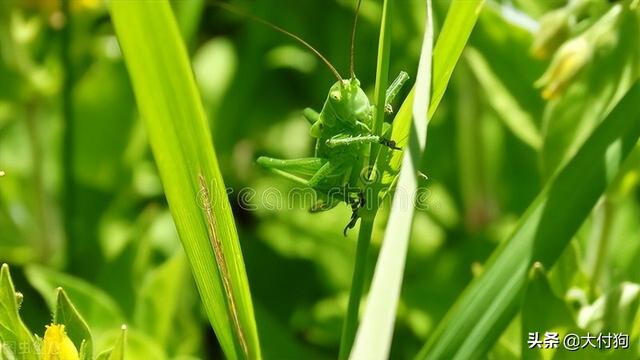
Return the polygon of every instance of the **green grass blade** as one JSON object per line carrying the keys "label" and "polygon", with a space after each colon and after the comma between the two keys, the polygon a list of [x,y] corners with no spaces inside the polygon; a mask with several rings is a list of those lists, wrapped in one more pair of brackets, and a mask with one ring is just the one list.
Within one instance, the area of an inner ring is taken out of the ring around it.
{"label": "green grass blade", "polygon": [[[384,0],[382,10],[382,16],[381,20],[379,42],[376,67],[376,79],[374,91],[374,98],[376,110],[376,115],[373,129],[374,133],[379,134],[381,133],[384,120],[385,95],[389,80],[389,70],[391,51],[391,40],[392,30],[391,26],[392,22],[392,16],[393,0]],[[371,154],[376,154],[379,146],[377,143],[372,149]],[[371,156],[369,165],[373,165],[374,157]]]}
{"label": "green grass blade", "polygon": [[237,233],[202,106],[186,51],[168,1],[116,1],[109,3],[112,17],[133,85],[139,109],[147,130],[152,150],[158,167],[169,206],[207,314],[226,356],[231,358],[261,358],[257,332],[247,278]]}
{"label": "green grass blade", "polygon": [[640,99],[640,84],[636,84],[596,129],[576,154],[551,180],[530,206],[512,236],[499,247],[488,261],[484,272],[470,284],[438,326],[418,357],[432,359],[462,359],[479,358],[492,346],[517,311],[530,266],[537,261],[547,268],[552,266],[615,176],[621,164],[640,138],[640,107],[636,106]]}
{"label": "green grass blade", "polygon": [[426,146],[428,122],[428,109],[431,97],[431,87],[433,44],[433,22],[431,0],[426,0],[427,7],[422,49],[416,80],[415,100],[413,106],[413,121],[409,144],[405,151],[397,185],[403,190],[395,193],[392,204],[392,208],[375,270],[371,289],[361,325],[358,330],[351,359],[387,359],[390,349],[403,276],[414,211],[414,203],[418,188],[417,174],[419,165]]}
{"label": "green grass blade", "polygon": [[[460,57],[478,17],[484,0],[457,0],[452,1],[445,20],[433,50],[433,69],[431,99],[428,116],[431,119],[441,100],[448,85],[452,73]],[[399,146],[403,147],[407,144],[411,121],[411,115],[415,93],[414,86],[401,106],[394,120],[391,138],[395,140]],[[392,179],[400,168],[402,157],[401,152],[393,152],[390,161],[391,174],[386,174],[383,183],[390,183]]]}

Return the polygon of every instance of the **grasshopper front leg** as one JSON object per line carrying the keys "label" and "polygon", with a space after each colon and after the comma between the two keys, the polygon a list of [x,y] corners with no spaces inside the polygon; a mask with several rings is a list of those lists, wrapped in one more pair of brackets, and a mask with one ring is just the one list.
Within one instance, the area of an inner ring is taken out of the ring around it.
{"label": "grasshopper front leg", "polygon": [[401,148],[397,147],[395,141],[387,139],[377,135],[369,134],[367,135],[361,135],[357,136],[343,137],[335,136],[325,141],[329,147],[333,148],[341,146],[346,146],[354,144],[371,143],[378,143],[386,146],[392,149],[397,150],[401,150]]}

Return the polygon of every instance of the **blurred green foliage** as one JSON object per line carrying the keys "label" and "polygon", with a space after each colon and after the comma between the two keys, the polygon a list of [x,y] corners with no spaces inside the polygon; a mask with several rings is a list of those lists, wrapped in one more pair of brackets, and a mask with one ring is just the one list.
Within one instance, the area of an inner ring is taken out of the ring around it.
{"label": "blurred green foliage", "polygon": [[[204,315],[169,212],[117,40],[104,3],[97,0],[72,0],[67,15],[55,0],[0,1],[0,168],[5,174],[0,179],[0,261],[11,264],[14,287],[25,296],[19,311],[26,327],[42,337],[60,300],[59,286],[92,331],[93,355],[122,342],[121,324],[127,324],[126,351],[128,358],[221,358],[220,349]],[[510,233],[549,177],[572,155],[637,79],[640,62],[640,10],[637,0],[517,1],[490,1],[484,6],[465,53],[429,129],[429,140],[421,169],[430,178],[425,182],[427,206],[416,213],[391,354],[392,358],[413,358],[470,280],[481,271],[486,258]],[[196,0],[171,3],[193,63],[204,106],[211,119],[212,134],[239,233],[265,358],[335,358],[353,269],[355,234],[343,239],[341,232],[351,213],[345,206],[322,214],[308,214],[300,199],[274,198],[268,194],[285,194],[294,185],[257,169],[253,161],[259,154],[285,158],[310,156],[313,145],[300,110],[307,106],[319,109],[333,78],[320,62],[285,37],[251,21]],[[637,145],[613,183],[552,268],[532,268],[520,311],[487,355],[491,358],[564,358],[565,354],[527,351],[525,331],[564,329],[628,332],[633,349],[595,354],[607,358],[637,358],[640,332],[640,266],[640,151]],[[348,67],[348,46],[353,7],[351,0],[322,1],[260,0],[236,4],[297,34],[322,51],[343,73]],[[405,70],[415,77],[424,20],[423,1],[395,1],[390,74]],[[364,1],[356,42],[356,72],[366,91],[373,94],[381,1]],[[369,269],[371,275],[389,211],[386,203],[375,225]],[[436,30],[443,19],[449,2],[435,1]],[[69,36],[69,63],[62,61],[65,30]],[[1,283],[2,304],[8,303],[5,282]],[[63,161],[64,148],[71,149],[71,162]],[[65,96],[72,102],[68,112],[62,104]],[[77,333],[68,332],[78,349]],[[71,89],[65,88],[65,77],[70,75]],[[548,71],[550,77],[536,83]]]}

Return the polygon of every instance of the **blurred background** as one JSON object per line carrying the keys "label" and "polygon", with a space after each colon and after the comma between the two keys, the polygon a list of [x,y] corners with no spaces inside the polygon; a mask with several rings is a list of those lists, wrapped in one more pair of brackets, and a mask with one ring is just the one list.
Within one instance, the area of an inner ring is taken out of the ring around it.
{"label": "blurred background", "polygon": [[[99,350],[110,344],[124,322],[128,325],[130,358],[221,358],[221,351],[203,312],[167,206],[106,4],[99,0],[70,0],[65,9],[58,0],[1,0],[0,5],[0,168],[5,174],[0,179],[0,262],[10,263],[16,288],[25,295],[21,313],[29,328],[41,335],[50,320],[55,287],[63,286],[91,327]],[[472,37],[432,123],[422,170],[429,178],[422,184],[427,205],[416,214],[392,351],[393,358],[408,358],[416,354],[436,325],[493,250],[507,236],[561,158],[557,147],[541,146],[551,120],[567,125],[552,133],[562,148],[566,133],[580,132],[583,117],[597,118],[638,71],[638,16],[619,19],[603,31],[607,39],[572,78],[563,73],[539,83],[559,45],[599,20],[616,2],[594,0],[572,23],[551,12],[568,8],[565,1],[516,0],[486,3]],[[252,291],[263,352],[267,358],[335,358],[352,274],[356,230],[344,238],[341,233],[351,214],[345,205],[326,213],[311,214],[286,198],[275,200],[267,194],[277,191],[284,193],[295,185],[257,168],[255,158],[262,155],[284,158],[309,157],[315,147],[302,114],[304,106],[320,110],[334,77],[314,56],[288,38],[257,23],[198,0],[172,2],[210,121],[214,142],[235,216]],[[557,295],[585,305],[625,282],[640,283],[640,268],[634,262],[640,255],[640,194],[636,175],[610,200],[598,206],[549,277]],[[300,36],[326,55],[343,74],[347,74],[353,0],[292,1],[257,0],[233,3]],[[424,15],[423,0],[396,1],[393,11],[392,76],[405,69],[414,78],[419,55]],[[363,1],[356,41],[356,74],[369,94],[373,93],[381,1]],[[384,206],[376,224],[369,266],[371,276],[384,226]],[[491,355],[520,344],[517,327],[511,326]],[[449,2],[435,1],[436,21],[442,23]],[[252,189],[254,196],[243,195],[242,189]]]}

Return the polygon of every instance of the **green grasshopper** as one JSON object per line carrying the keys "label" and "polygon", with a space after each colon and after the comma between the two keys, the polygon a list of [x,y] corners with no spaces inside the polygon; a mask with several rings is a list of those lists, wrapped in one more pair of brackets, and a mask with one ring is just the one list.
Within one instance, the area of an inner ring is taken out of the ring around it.
{"label": "green grasshopper", "polygon": [[[368,175],[363,172],[369,146],[374,143],[381,144],[395,150],[400,150],[394,141],[375,134],[372,130],[375,116],[375,109],[360,85],[360,81],[356,78],[354,68],[354,43],[357,18],[361,0],[357,1],[351,40],[350,79],[343,79],[333,65],[319,52],[301,38],[262,19],[254,19],[293,38],[309,49],[324,62],[338,80],[330,88],[322,109],[319,113],[309,107],[304,110],[303,115],[311,123],[310,134],[316,141],[314,157],[291,159],[280,159],[262,156],[257,159],[258,164],[279,175],[313,189],[317,196],[317,202],[310,208],[311,212],[327,211],[344,202],[351,206],[352,215],[343,232],[346,237],[347,230],[355,226],[359,217],[358,209],[364,206],[366,201],[363,190],[363,181],[368,181]],[[409,76],[402,71],[386,92],[385,112],[391,111],[391,103]]]}

